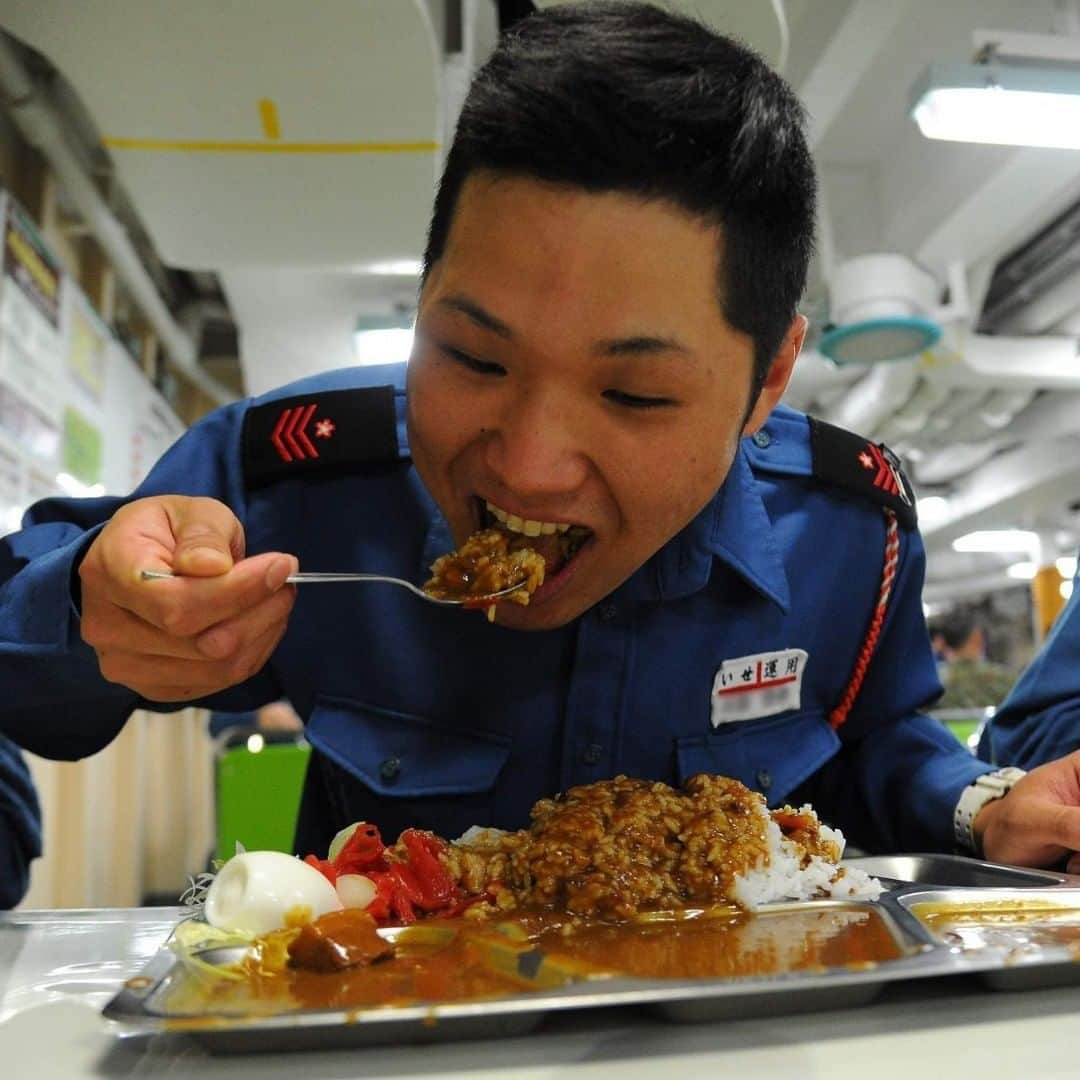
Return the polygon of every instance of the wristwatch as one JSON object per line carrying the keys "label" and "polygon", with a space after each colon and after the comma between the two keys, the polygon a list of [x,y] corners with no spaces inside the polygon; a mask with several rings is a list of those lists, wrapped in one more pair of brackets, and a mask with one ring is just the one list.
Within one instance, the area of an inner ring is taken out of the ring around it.
{"label": "wristwatch", "polygon": [[954,836],[957,847],[964,852],[982,857],[981,844],[974,835],[973,824],[978,812],[988,803],[1001,798],[1026,774],[1024,770],[1014,767],[1007,767],[983,774],[964,789],[956,805],[954,813]]}

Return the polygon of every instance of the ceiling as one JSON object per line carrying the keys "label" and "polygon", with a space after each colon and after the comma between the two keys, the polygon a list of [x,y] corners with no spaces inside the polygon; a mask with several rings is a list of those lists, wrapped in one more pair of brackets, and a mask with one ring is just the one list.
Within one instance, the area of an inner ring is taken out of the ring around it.
{"label": "ceiling", "polygon": [[[789,393],[790,403],[889,443],[903,455],[920,493],[948,497],[936,516],[924,515],[931,599],[1000,583],[1014,556],[958,555],[950,540],[974,528],[1021,527],[1038,531],[1048,548],[1075,549],[1080,533],[1080,294],[1080,257],[1070,238],[1080,193],[1080,152],[949,144],[923,139],[908,114],[910,86],[930,62],[971,60],[975,29],[1051,32],[1076,27],[1074,6],[1053,0],[687,0],[678,4],[747,39],[783,70],[807,106],[823,193],[821,238],[805,305],[814,329]],[[487,54],[500,23],[528,6],[523,0],[461,0],[461,24],[446,20],[459,4],[444,0],[123,0],[73,5],[67,0],[0,0],[0,26],[47,57],[64,76],[102,137],[117,179],[165,265],[217,275],[239,330],[246,385],[254,393],[304,373],[351,363],[351,330],[359,315],[385,313],[414,302],[416,279],[370,272],[374,263],[419,257],[440,155],[469,71]],[[916,359],[871,367],[834,367],[813,344],[830,316],[828,284],[832,270],[848,258],[876,252],[907,255],[934,274],[954,313],[941,344]],[[1065,238],[1050,263],[1030,242],[1060,217],[1055,236]],[[1007,314],[979,322],[988,293],[996,301],[1012,280]],[[1019,248],[1011,279],[1000,264]]]}

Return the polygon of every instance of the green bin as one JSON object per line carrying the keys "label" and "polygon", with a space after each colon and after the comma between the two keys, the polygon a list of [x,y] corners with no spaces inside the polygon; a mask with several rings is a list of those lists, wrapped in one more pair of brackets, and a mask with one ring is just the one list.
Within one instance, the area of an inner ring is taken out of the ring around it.
{"label": "green bin", "polygon": [[254,752],[242,743],[223,750],[216,757],[216,858],[224,861],[235,853],[238,840],[246,850],[277,850],[291,853],[302,789],[311,747],[301,740],[287,743],[267,743]]}

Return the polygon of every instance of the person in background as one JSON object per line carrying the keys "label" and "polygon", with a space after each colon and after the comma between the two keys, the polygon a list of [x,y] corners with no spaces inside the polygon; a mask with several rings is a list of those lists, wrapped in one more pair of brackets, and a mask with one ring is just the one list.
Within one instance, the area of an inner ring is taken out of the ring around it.
{"label": "person in background", "polygon": [[946,662],[947,656],[947,648],[945,644],[944,634],[938,624],[930,625],[930,637],[932,653],[935,661],[939,666]]}
{"label": "person in background", "polygon": [[979,757],[997,765],[1032,768],[1080,749],[1080,591],[1074,578],[1074,589],[1066,606],[1058,616],[1045,641],[996,713],[985,725],[978,748]]}
{"label": "person in background", "polygon": [[28,887],[30,863],[42,853],[42,825],[40,805],[26,762],[16,746],[9,740],[0,735],[0,909],[10,909],[22,900]]}
{"label": "person in background", "polygon": [[959,607],[944,618],[939,625],[942,648],[942,662],[938,669],[945,688],[943,696],[935,704],[934,709],[961,709],[995,707],[1003,701],[1015,681],[1016,675],[1005,666],[988,660],[986,654],[986,637],[984,629],[975,613],[968,608]]}
{"label": "person in background", "polygon": [[[644,3],[553,5],[515,24],[477,75],[465,100],[432,212],[409,368],[335,370],[215,411],[184,435],[129,498],[47,501],[30,509],[22,530],[0,543],[0,726],[27,747],[61,758],[90,753],[109,742],[135,707],[249,709],[285,695],[303,717],[311,751],[295,844],[299,853],[322,852],[345,823],[371,820],[392,836],[410,825],[454,837],[474,825],[521,828],[538,798],[622,773],[679,785],[698,772],[734,776],[776,804],[808,802],[865,850],[969,850],[1006,862],[1047,865],[1080,848],[1080,754],[1023,775],[994,773],[922,710],[941,693],[920,602],[925,560],[910,487],[889,449],[779,405],[807,329],[798,309],[813,244],[815,178],[798,98],[757,55],[695,21]],[[422,580],[435,557],[496,522],[543,553],[548,575],[527,606],[499,602],[494,624],[470,611],[444,610],[387,586],[322,587],[298,594],[285,580],[298,569],[354,569]],[[166,580],[143,580],[142,569],[172,572]],[[307,442],[281,443],[284,428]]]}

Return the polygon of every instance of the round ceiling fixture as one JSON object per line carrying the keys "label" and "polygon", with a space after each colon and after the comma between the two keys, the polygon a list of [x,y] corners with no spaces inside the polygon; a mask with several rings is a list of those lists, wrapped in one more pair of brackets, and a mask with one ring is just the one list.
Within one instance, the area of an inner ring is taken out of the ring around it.
{"label": "round ceiling fixture", "polygon": [[905,256],[896,254],[871,254],[854,258],[837,266],[830,280],[830,302],[831,322],[822,335],[818,346],[822,354],[838,364],[872,363],[910,358],[933,346],[941,338],[942,330],[938,317],[938,286],[933,276]]}

